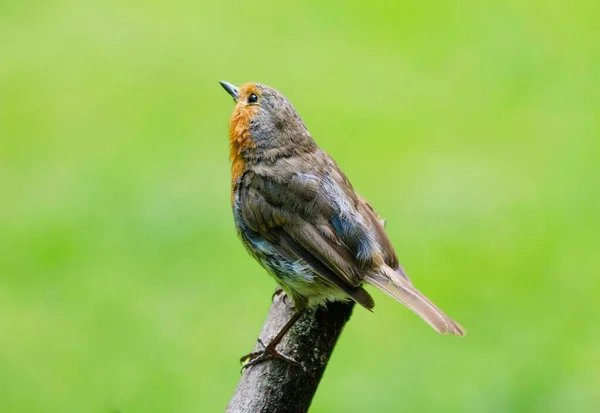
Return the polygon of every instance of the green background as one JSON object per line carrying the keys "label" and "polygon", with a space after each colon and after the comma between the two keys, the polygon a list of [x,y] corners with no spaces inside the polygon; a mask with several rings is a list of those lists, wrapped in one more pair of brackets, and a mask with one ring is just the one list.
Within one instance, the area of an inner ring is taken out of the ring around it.
{"label": "green background", "polygon": [[0,412],[223,412],[239,378],[238,357],[252,349],[268,308],[275,283],[246,253],[235,235],[230,210],[227,126],[233,103],[216,81],[259,81],[278,88],[292,100],[319,144],[337,160],[357,188],[388,220],[388,231],[413,282],[470,331],[465,339],[438,335],[411,313],[371,288],[378,305],[374,315],[357,308],[338,345],[314,401],[311,412],[593,412],[600,406],[600,183],[600,68],[599,3],[590,1],[446,1],[374,2],[86,1],[0,1]]}

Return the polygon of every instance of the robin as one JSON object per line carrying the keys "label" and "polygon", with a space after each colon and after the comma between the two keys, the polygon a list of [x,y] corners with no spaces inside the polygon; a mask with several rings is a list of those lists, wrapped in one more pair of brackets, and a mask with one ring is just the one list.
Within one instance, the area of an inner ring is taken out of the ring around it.
{"label": "robin", "polygon": [[291,362],[296,361],[277,351],[276,346],[286,333],[306,310],[330,301],[352,300],[369,310],[374,307],[374,301],[362,284],[368,284],[384,292],[414,312],[438,332],[462,336],[467,332],[413,286],[400,264],[391,242],[384,229],[383,222],[369,203],[358,194],[334,160],[316,144],[301,118],[288,99],[275,89],[259,83],[247,83],[240,87],[221,81],[221,86],[236,100],[229,126],[230,156],[232,165],[231,198],[234,220],[238,234],[247,250],[275,279],[285,294],[293,300],[295,313],[278,334],[260,351],[254,352],[242,358],[245,368],[271,358],[282,358]]}

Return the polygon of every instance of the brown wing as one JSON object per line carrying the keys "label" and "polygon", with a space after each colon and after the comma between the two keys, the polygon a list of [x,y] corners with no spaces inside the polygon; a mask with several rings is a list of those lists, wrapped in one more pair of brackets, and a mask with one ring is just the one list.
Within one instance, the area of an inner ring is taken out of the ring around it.
{"label": "brown wing", "polygon": [[365,221],[369,223],[371,231],[374,233],[375,237],[381,248],[384,256],[385,263],[392,268],[396,268],[399,264],[397,256],[389,238],[386,233],[381,219],[370,204],[363,198],[359,196],[359,212],[366,218]]}
{"label": "brown wing", "polygon": [[[308,222],[299,215],[282,209],[269,203],[259,191],[251,186],[241,186],[239,194],[241,213],[246,225],[265,239],[283,256],[292,261],[300,260],[309,265],[316,275],[329,284],[337,287],[346,293],[351,298],[368,309],[373,308],[374,302],[368,293],[360,287],[362,279],[358,272],[354,258],[350,252],[332,238],[323,235],[323,228],[319,229],[313,224]],[[318,225],[328,225],[326,222]]]}
{"label": "brown wing", "polygon": [[390,267],[395,270],[401,275],[408,280],[409,279],[399,262],[397,255],[389,238],[384,228],[384,221],[377,213],[367,200],[357,194],[359,198],[359,210],[365,219],[366,222],[370,223],[370,229],[375,235],[375,237],[380,246],[383,253],[385,263]]}
{"label": "brown wing", "polygon": [[402,276],[408,280],[408,277],[399,263],[398,258],[391,242],[384,228],[384,221],[377,213],[370,203],[354,190],[349,180],[333,159],[330,159],[330,167],[338,173],[336,177],[341,189],[345,187],[346,194],[349,198],[354,200],[356,209],[363,217],[365,222],[369,228],[370,232],[378,244],[381,250],[385,264],[398,272]]}

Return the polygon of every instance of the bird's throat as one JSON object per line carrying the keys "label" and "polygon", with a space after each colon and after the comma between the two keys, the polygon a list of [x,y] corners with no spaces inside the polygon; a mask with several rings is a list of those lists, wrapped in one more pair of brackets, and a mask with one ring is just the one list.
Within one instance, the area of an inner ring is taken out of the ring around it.
{"label": "bird's throat", "polygon": [[238,106],[231,116],[229,131],[230,155],[230,159],[232,163],[232,182],[232,189],[236,182],[245,171],[246,167],[246,162],[244,156],[244,152],[248,150],[256,147],[256,142],[252,139],[250,131],[250,122],[257,109],[257,106]]}

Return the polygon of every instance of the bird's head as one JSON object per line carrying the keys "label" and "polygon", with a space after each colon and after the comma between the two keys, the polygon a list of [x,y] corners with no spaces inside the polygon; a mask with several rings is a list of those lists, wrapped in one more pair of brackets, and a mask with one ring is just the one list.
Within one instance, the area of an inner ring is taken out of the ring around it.
{"label": "bird's head", "polygon": [[277,153],[315,145],[302,120],[288,99],[275,89],[259,83],[246,83],[239,88],[227,82],[221,81],[220,83],[227,92],[233,97],[236,104],[230,120],[229,133],[232,159],[238,156],[249,157],[273,156]]}

